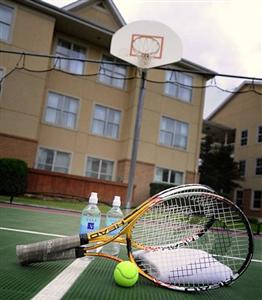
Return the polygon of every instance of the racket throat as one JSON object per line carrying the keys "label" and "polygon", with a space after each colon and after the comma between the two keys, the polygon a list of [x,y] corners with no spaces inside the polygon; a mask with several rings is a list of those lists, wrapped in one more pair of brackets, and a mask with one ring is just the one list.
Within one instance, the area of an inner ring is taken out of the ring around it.
{"label": "racket throat", "polygon": [[88,235],[86,234],[79,234],[80,241],[80,245],[84,245],[89,243]]}

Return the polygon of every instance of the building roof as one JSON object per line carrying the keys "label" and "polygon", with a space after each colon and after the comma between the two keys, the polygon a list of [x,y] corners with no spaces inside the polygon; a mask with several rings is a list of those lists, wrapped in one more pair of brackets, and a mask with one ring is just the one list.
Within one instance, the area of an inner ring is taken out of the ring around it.
{"label": "building roof", "polygon": [[112,0],[105,0],[101,1],[93,0],[78,0],[74,2],[67,5],[62,8],[65,10],[66,10],[70,11],[76,8],[79,8],[88,5],[90,6],[97,2],[102,2],[105,7],[108,8],[117,22],[121,27],[125,25],[126,25],[126,23],[119,11]]}
{"label": "building roof", "polygon": [[80,17],[67,10],[55,6],[40,0],[12,0],[24,5],[48,15],[56,19],[55,27],[60,31],[68,34],[73,35],[78,38],[83,40],[87,39],[97,45],[108,48],[110,44],[112,36],[114,32],[108,29],[86,19]]}
{"label": "building roof", "polygon": [[[18,3],[37,10],[43,13],[47,14],[56,19],[55,27],[61,32],[72,35],[80,39],[85,40],[85,39],[99,46],[109,49],[110,47],[111,39],[114,33],[113,31],[100,25],[78,16],[72,12],[76,7],[80,7],[84,5],[93,5],[98,0],[78,0],[62,8],[50,4],[40,0],[12,0]],[[181,59],[180,61],[175,63],[177,65],[190,71],[204,73],[203,76],[209,79],[215,76],[216,72],[185,59]],[[103,0],[103,2],[110,11],[116,20],[118,20],[119,27],[123,27],[126,23],[112,0]]]}
{"label": "building roof", "polygon": [[262,83],[260,82],[251,81],[247,80],[248,81],[244,81],[226,98],[225,99],[206,119],[208,121],[210,121],[221,111],[234,99],[236,95],[242,91],[245,87],[252,85],[262,85]]}

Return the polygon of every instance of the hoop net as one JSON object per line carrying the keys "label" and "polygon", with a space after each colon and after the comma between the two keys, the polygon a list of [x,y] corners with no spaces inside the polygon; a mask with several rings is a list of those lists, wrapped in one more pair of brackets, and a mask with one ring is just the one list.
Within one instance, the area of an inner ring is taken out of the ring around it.
{"label": "hoop net", "polygon": [[130,55],[136,56],[138,61],[139,65],[141,68],[146,67],[150,64],[152,58],[161,58],[161,46],[160,41],[156,38],[149,36],[139,36],[134,38],[132,42],[131,51]]}

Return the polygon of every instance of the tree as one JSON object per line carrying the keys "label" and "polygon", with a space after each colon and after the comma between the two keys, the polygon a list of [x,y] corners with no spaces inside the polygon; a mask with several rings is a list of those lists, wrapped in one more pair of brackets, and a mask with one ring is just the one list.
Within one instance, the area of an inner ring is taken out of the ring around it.
{"label": "tree", "polygon": [[233,151],[233,147],[230,145],[225,145],[218,143],[214,143],[212,136],[208,135],[202,140],[201,147],[201,152],[200,156],[201,160],[201,164],[199,168],[200,176],[200,183],[211,187],[218,193],[228,198],[233,189],[240,186],[236,181],[241,179],[238,164],[239,163],[235,162],[232,156]]}
{"label": "tree", "polygon": [[27,180],[27,164],[23,161],[18,159],[10,158],[1,158],[0,161],[0,195],[6,195],[10,196],[10,203],[12,203],[14,196],[21,195],[25,193],[26,192]]}

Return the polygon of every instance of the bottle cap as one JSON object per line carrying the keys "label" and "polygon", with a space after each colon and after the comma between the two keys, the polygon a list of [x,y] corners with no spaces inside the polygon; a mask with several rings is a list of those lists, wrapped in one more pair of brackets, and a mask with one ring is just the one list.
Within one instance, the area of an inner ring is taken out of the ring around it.
{"label": "bottle cap", "polygon": [[92,204],[97,204],[98,202],[98,197],[96,192],[92,192],[89,198],[89,203]]}
{"label": "bottle cap", "polygon": [[120,196],[114,196],[113,202],[113,206],[115,206],[120,207],[121,205],[121,203]]}

